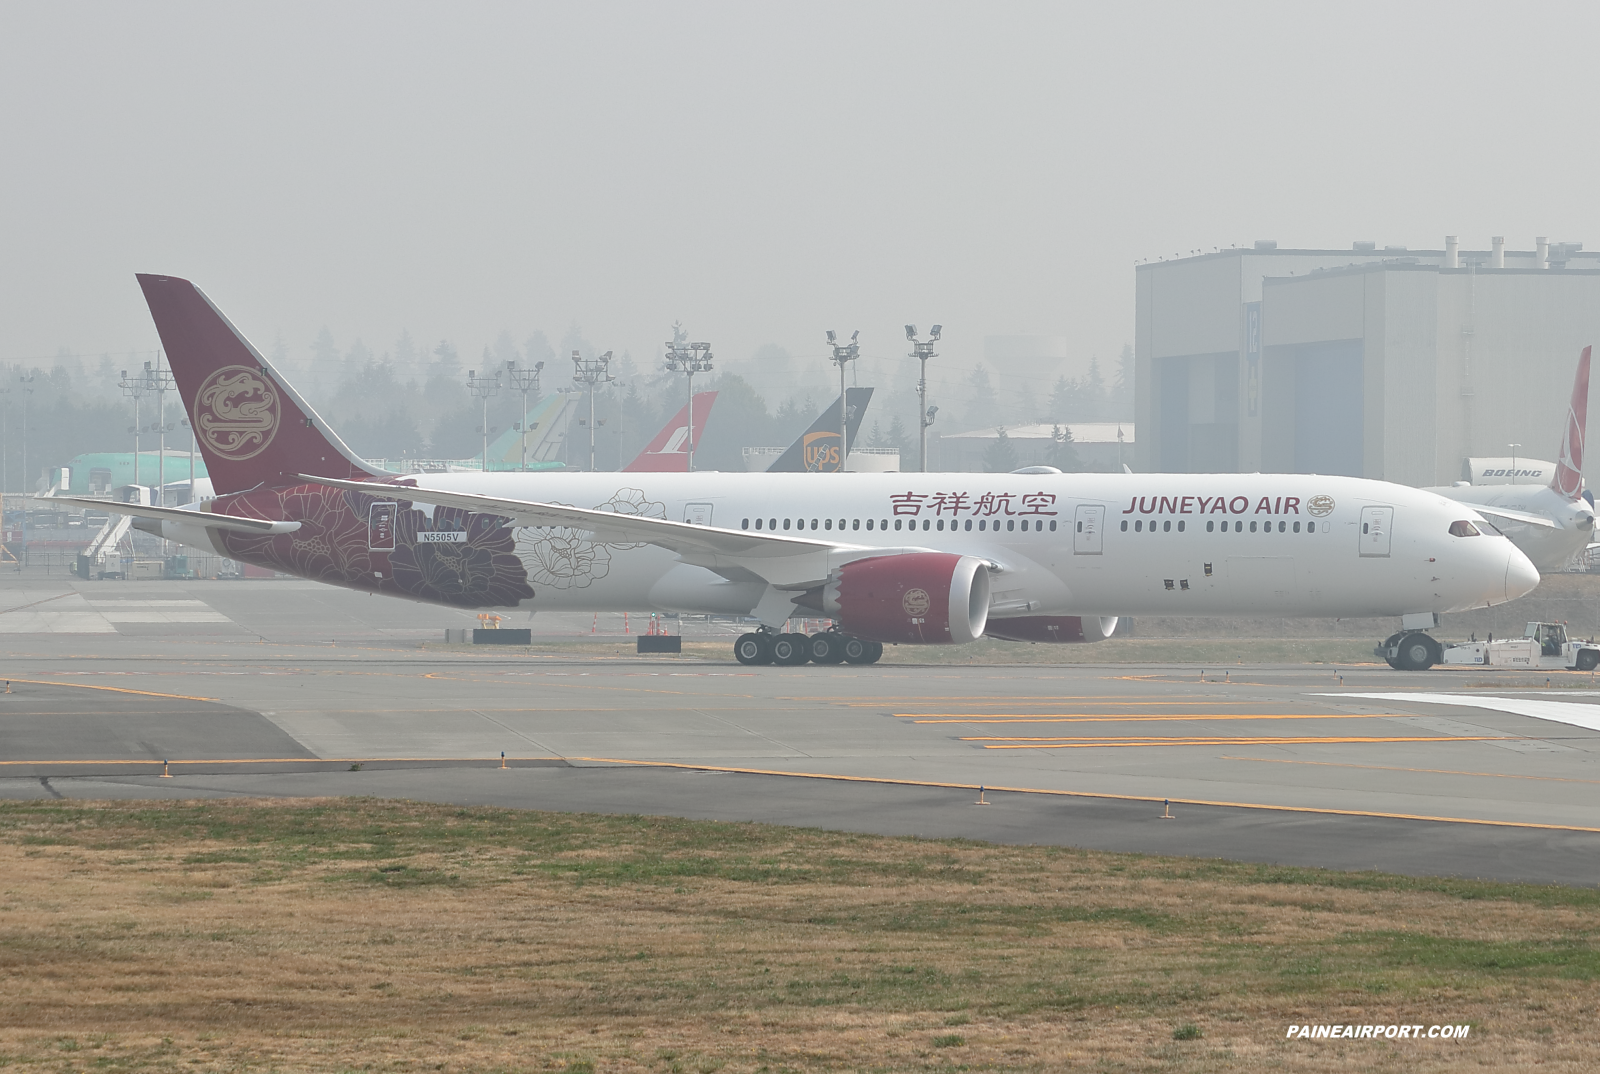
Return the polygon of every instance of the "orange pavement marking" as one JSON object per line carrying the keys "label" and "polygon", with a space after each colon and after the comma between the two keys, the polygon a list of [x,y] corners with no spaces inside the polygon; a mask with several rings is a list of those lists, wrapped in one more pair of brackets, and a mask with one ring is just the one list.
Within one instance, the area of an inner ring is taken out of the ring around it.
{"label": "orange pavement marking", "polygon": [[1264,763],[1274,763],[1409,772],[1431,774],[1446,774],[1493,778],[1507,778],[1540,781],[1571,782],[1589,784],[1600,784],[1600,780],[1581,779],[1570,777],[1556,777],[1507,773],[1480,772],[1396,766],[1364,765],[1335,762],[1324,762],[1275,758],[1261,758],[1225,756],[1221,759],[1248,761]]}
{"label": "orange pavement marking", "polygon": [[1515,736],[1459,736],[1367,737],[1350,736],[1332,737],[1194,737],[1107,739],[1024,739],[989,737],[963,737],[958,740],[1004,744],[984,745],[984,749],[1046,749],[1154,746],[1235,745],[1268,744],[1276,745],[1307,744],[1434,742],[1456,742],[1521,740]]}
{"label": "orange pavement marking", "polygon": [[919,724],[962,723],[990,723],[1171,722],[1265,720],[1348,719],[1385,719],[1400,718],[1413,714],[1355,714],[1341,713],[1319,714],[1168,715],[1138,716],[1070,714],[1052,715],[1007,714],[963,716],[951,714],[914,714],[896,713],[895,715]]}

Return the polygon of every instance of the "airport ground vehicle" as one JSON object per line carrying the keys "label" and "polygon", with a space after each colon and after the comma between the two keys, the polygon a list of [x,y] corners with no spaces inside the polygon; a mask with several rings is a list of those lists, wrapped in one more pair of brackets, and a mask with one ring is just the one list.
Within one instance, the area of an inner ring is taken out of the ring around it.
{"label": "airport ground vehicle", "polygon": [[1565,623],[1528,623],[1522,638],[1457,643],[1444,648],[1442,663],[1446,665],[1477,665],[1591,671],[1600,666],[1600,644],[1569,638]]}
{"label": "airport ground vehicle", "polygon": [[[962,644],[984,636],[1054,644],[1099,641],[1113,632],[1118,615],[1432,616],[1515,599],[1539,582],[1530,560],[1467,507],[1428,492],[1362,478],[1286,474],[590,473],[384,473],[362,462],[202,293],[185,279],[139,276],[218,495],[203,505],[175,509],[95,502],[96,507],[141,516],[169,539],[277,571],[373,593],[473,608],[680,612],[754,617],[762,628],[738,640],[754,663],[795,648],[793,662],[851,660],[853,641],[870,657],[881,644]],[[790,619],[821,614],[835,620],[837,638],[806,639],[779,632]]]}

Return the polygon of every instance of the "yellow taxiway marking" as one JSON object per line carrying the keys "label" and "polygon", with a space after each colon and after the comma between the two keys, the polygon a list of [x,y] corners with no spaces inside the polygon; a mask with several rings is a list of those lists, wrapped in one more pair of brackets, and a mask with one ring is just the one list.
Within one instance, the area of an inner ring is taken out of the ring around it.
{"label": "yellow taxiway marking", "polygon": [[1438,736],[1386,737],[1374,736],[1302,737],[1268,737],[1082,739],[1024,739],[989,737],[964,737],[958,740],[1001,744],[984,745],[984,749],[1051,749],[1155,746],[1276,745],[1307,744],[1498,741],[1517,740],[1516,736]]}
{"label": "yellow taxiway marking", "polygon": [[1430,774],[1444,774],[1491,778],[1504,778],[1539,781],[1569,782],[1587,784],[1600,784],[1600,780],[1503,773],[1463,771],[1399,766],[1366,765],[1335,762],[1324,762],[1275,758],[1264,758],[1233,756],[1225,756],[1220,759],[1284,764],[1322,766],[1358,769],[1394,771]]}
{"label": "yellow taxiway marking", "polygon": [[[836,701],[846,703],[852,707],[882,707],[889,705],[946,702],[980,703],[988,701],[1002,702],[1009,705],[1055,705],[1097,702],[1107,706],[1119,705],[1134,706],[1176,706],[1217,705],[1216,697],[1190,700],[1145,699],[1139,700],[1118,699],[1125,695],[1061,695],[1032,699],[1013,695],[1002,696],[968,696],[928,697],[906,696],[885,697],[874,700],[861,700],[859,696],[850,698],[823,698],[779,697],[778,700],[823,701]],[[1278,702],[1241,700],[1235,703],[1243,705],[1271,704]]]}
{"label": "yellow taxiway marking", "polygon": [[[471,763],[487,766],[498,764],[502,759],[498,757],[381,757],[373,758],[298,757],[292,758],[196,759],[96,759],[74,760],[0,760],[0,766],[126,765],[165,766],[178,767],[186,765],[315,764],[346,764],[421,763],[445,765]],[[553,754],[535,757],[505,758],[507,764],[520,760],[555,760],[560,758]]]}
{"label": "yellow taxiway marking", "polygon": [[104,691],[163,698],[215,702],[220,702],[217,698],[172,694],[115,687],[76,683],[39,680],[26,680],[13,678],[5,681],[34,685],[48,685],[90,690]]}
{"label": "yellow taxiway marking", "polygon": [[[991,785],[981,785],[986,792],[1033,794],[1106,800],[1205,806],[1284,812],[1467,824],[1548,830],[1600,832],[1600,828],[1570,825],[1358,810],[1162,797]],[[659,761],[575,756],[564,758],[569,761],[745,774],[770,775],[849,782],[971,790],[978,790],[981,784],[944,782],[721,766]]]}
{"label": "yellow taxiway marking", "polygon": [[965,716],[950,714],[918,714],[896,713],[895,715],[920,724],[965,723],[1070,723],[1185,722],[1216,721],[1341,719],[1385,719],[1402,718],[1408,714],[1257,714],[1225,715],[1221,714],[1185,715],[1125,716],[1113,714],[1071,714],[1049,715],[1006,714]]}

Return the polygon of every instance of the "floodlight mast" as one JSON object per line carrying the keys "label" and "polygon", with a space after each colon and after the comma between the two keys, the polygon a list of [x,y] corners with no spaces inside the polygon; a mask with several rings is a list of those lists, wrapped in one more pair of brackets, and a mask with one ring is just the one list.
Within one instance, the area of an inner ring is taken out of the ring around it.
{"label": "floodlight mast", "polygon": [[[32,386],[37,374],[31,372],[24,375],[19,374],[17,378],[19,389],[22,396],[23,417],[21,447],[23,490],[25,497],[33,494],[28,490],[27,445],[27,431],[29,403],[34,390]],[[28,539],[27,533],[28,517],[27,499],[25,500],[22,515],[22,540],[25,562]],[[23,565],[19,563],[19,571]]]}
{"label": "floodlight mast", "polygon": [[482,440],[481,471],[488,471],[487,445],[488,441],[487,405],[489,399],[497,394],[501,386],[501,374],[497,371],[493,378],[477,376],[475,370],[469,370],[467,376],[468,390],[482,401],[482,424],[481,428]]}
{"label": "floodlight mast", "polygon": [[519,368],[515,359],[507,361],[507,374],[512,388],[521,392],[522,402],[520,421],[516,422],[521,434],[521,470],[526,472],[526,446],[528,395],[531,390],[537,396],[540,392],[540,377],[544,362],[537,362],[531,369]]}
{"label": "floodlight mast", "polygon": [[826,337],[832,349],[830,360],[838,365],[840,378],[841,436],[838,472],[845,473],[848,453],[848,432],[849,416],[845,378],[846,364],[859,359],[859,330],[853,331],[849,344],[838,344],[836,334],[833,330],[827,330]]}
{"label": "floodlight mast", "polygon": [[134,437],[133,476],[132,485],[139,486],[139,439],[140,435],[139,414],[139,402],[144,392],[149,386],[147,379],[141,375],[130,379],[127,370],[121,371],[122,378],[119,385],[125,396],[132,400],[134,409],[134,424],[131,430]]}
{"label": "floodlight mast", "polygon": [[175,380],[170,368],[161,368],[161,352],[158,351],[154,369],[150,363],[145,363],[146,377],[149,389],[156,393],[158,404],[158,420],[156,424],[158,433],[158,473],[154,487],[155,493],[152,501],[158,505],[165,506],[163,487],[165,483],[164,454],[164,446],[166,427],[164,419],[164,397],[166,392],[175,388]]}
{"label": "floodlight mast", "polygon": [[678,321],[673,327],[673,339],[666,344],[665,366],[669,371],[685,373],[688,386],[687,469],[691,473],[694,469],[694,415],[692,377],[699,372],[707,372],[713,369],[713,356],[708,342],[688,342],[686,332]]}
{"label": "floodlight mast", "polygon": [[610,350],[594,358],[584,359],[579,350],[574,350],[571,355],[575,370],[573,381],[588,384],[589,400],[589,423],[590,453],[589,468],[590,472],[596,471],[595,393],[597,384],[610,382],[614,379],[609,373],[609,365],[613,356]]}
{"label": "floodlight mast", "polygon": [[906,329],[907,340],[913,344],[912,356],[919,360],[921,370],[917,389],[919,400],[919,472],[927,472],[927,430],[933,423],[938,408],[928,406],[927,398],[926,361],[937,354],[933,345],[941,339],[942,325],[933,325],[928,341],[919,341],[915,325],[907,324]]}

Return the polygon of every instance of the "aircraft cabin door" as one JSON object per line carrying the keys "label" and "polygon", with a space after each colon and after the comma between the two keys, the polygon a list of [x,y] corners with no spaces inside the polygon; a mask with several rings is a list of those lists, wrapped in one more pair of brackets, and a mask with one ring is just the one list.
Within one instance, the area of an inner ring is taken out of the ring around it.
{"label": "aircraft cabin door", "polygon": [[1106,507],[1102,505],[1078,505],[1075,512],[1073,534],[1073,554],[1098,555],[1102,553],[1102,532]]}
{"label": "aircraft cabin door", "polygon": [[690,503],[685,506],[684,522],[692,525],[707,526],[711,525],[713,510],[713,505],[708,503]]}
{"label": "aircraft cabin door", "polygon": [[1364,557],[1390,557],[1391,535],[1394,507],[1372,507],[1362,507],[1360,515],[1359,556]]}
{"label": "aircraft cabin door", "polygon": [[369,551],[393,551],[395,547],[395,538],[397,514],[397,503],[389,502],[379,502],[371,505],[369,516]]}

